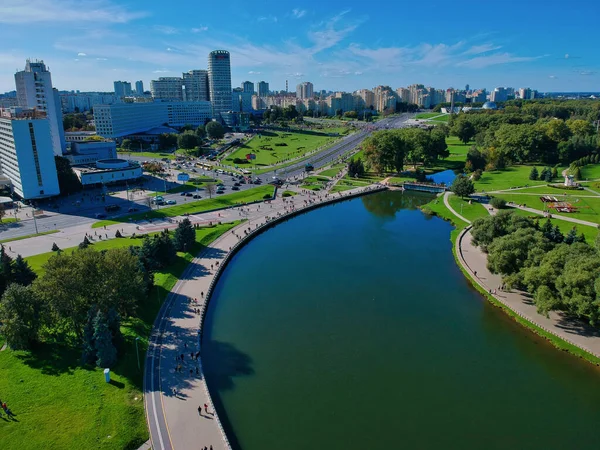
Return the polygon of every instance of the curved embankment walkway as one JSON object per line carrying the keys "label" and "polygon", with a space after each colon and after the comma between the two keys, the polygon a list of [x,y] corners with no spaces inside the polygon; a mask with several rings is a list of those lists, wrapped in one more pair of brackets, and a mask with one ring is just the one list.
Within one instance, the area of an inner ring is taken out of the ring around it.
{"label": "curved embankment walkway", "polygon": [[503,291],[498,288],[502,285],[501,275],[492,274],[487,268],[487,255],[480,249],[471,243],[472,239],[469,226],[463,230],[457,239],[455,245],[456,254],[461,265],[468,273],[471,280],[492,294],[494,298],[518,315],[549,333],[554,335],[575,346],[580,348],[595,356],[600,358],[600,332],[586,324],[569,318],[559,312],[552,312],[546,317],[538,313],[536,307],[526,293],[518,291]]}
{"label": "curved embankment walkway", "polygon": [[[285,199],[277,198],[269,204],[254,205],[250,207],[256,215],[216,240],[200,255],[192,261],[165,301],[156,319],[150,339],[146,359],[144,379],[144,396],[146,412],[153,448],[159,450],[202,448],[212,445],[214,450],[231,448],[216,413],[204,378],[201,357],[197,360],[191,360],[190,353],[200,352],[203,320],[211,292],[230,257],[251,238],[278,222],[322,205],[387,189],[383,186],[353,189],[340,194],[321,194],[299,195]],[[176,357],[184,354],[183,362]],[[208,414],[204,409],[205,403],[208,407]],[[200,405],[202,409],[201,415],[198,410]]]}

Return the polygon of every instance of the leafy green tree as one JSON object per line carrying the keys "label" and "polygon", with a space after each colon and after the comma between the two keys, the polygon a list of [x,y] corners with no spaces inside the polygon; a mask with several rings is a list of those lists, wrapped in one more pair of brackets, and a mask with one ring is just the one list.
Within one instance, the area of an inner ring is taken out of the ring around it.
{"label": "leafy green tree", "polygon": [[98,312],[98,308],[93,304],[88,311],[87,318],[83,331],[82,342],[82,360],[84,364],[94,364],[97,358],[96,353],[95,343],[94,336],[94,321]]}
{"label": "leafy green tree", "polygon": [[475,171],[479,169],[483,170],[486,166],[486,162],[485,158],[482,153],[478,150],[476,146],[471,146],[467,153],[466,162],[471,164],[471,170]]}
{"label": "leafy green tree", "polygon": [[37,277],[36,273],[31,269],[27,261],[24,260],[21,255],[18,255],[13,264],[12,269],[12,281],[23,286],[27,286],[33,283],[33,282]]}
{"label": "leafy green tree", "polygon": [[515,214],[514,211],[499,211],[496,215],[479,218],[473,222],[473,227],[471,231],[474,245],[481,246],[484,251],[487,251],[487,247],[497,238],[512,233],[521,228],[535,228],[534,222],[529,218]]}
{"label": "leafy green tree", "polygon": [[161,150],[167,150],[172,149],[178,145],[178,135],[174,133],[164,133],[159,135],[158,140],[158,145]]}
{"label": "leafy green tree", "polygon": [[125,150],[131,150],[133,145],[133,141],[129,139],[123,139],[121,143],[121,148]]}
{"label": "leafy green tree", "polygon": [[552,243],[546,239],[542,233],[532,228],[518,229],[513,233],[495,239],[488,247],[488,267],[492,273],[499,273],[505,275],[513,274],[518,272],[524,267],[535,264],[535,262],[541,260],[546,252],[552,249]]}
{"label": "leafy green tree", "polygon": [[0,296],[3,294],[8,285],[12,282],[13,272],[13,261],[11,257],[6,253],[4,246],[0,245]]}
{"label": "leafy green tree", "polygon": [[188,218],[184,218],[178,225],[175,231],[173,241],[174,246],[177,251],[184,251],[191,250],[195,242],[195,231],[193,226],[191,222]]}
{"label": "leafy green tree", "polygon": [[60,156],[55,156],[55,162],[59,187],[61,195],[65,195],[75,193],[81,191],[82,187],[81,182],[73,170],[68,159]]}
{"label": "leafy green tree", "polygon": [[179,148],[186,149],[191,149],[195,148],[198,144],[198,140],[197,135],[193,132],[188,130],[177,136],[177,144]]}
{"label": "leafy green tree", "polygon": [[108,368],[113,366],[117,360],[117,350],[113,343],[112,335],[108,326],[108,320],[106,314],[99,310],[94,321],[94,342],[97,356],[96,365],[100,367]]}
{"label": "leafy green tree", "polygon": [[551,176],[551,179],[555,179],[558,178],[558,171],[556,167],[555,167],[553,168],[552,168],[550,176]]}
{"label": "leafy green tree", "polygon": [[453,182],[451,187],[451,191],[462,198],[470,196],[475,190],[473,182],[467,177],[461,174],[459,174]]}
{"label": "leafy green tree", "polygon": [[365,171],[363,163],[361,158],[359,158],[355,160],[351,158],[348,164],[348,175],[351,177],[361,177],[364,173]]}
{"label": "leafy green tree", "polygon": [[206,136],[206,130],[204,125],[199,125],[196,129],[196,134],[199,139],[204,139]]}
{"label": "leafy green tree", "polygon": [[214,139],[221,139],[223,138],[225,134],[225,130],[223,126],[218,122],[214,121],[211,121],[205,126],[206,132],[209,138]]}
{"label": "leafy green tree", "polygon": [[458,137],[461,141],[465,144],[472,140],[476,133],[476,130],[472,123],[469,120],[466,115],[460,115],[451,128],[451,134]]}
{"label": "leafy green tree", "polygon": [[537,167],[533,166],[530,172],[529,179],[532,180],[537,180],[539,177],[539,173],[537,169]]}
{"label": "leafy green tree", "polygon": [[5,338],[9,346],[14,350],[28,349],[33,342],[37,339],[39,329],[41,324],[42,304],[31,287],[17,284],[10,284],[4,293],[0,302],[0,332]]}
{"label": "leafy green tree", "polygon": [[498,209],[504,209],[506,206],[506,201],[503,199],[498,197],[494,197],[490,200],[490,204],[493,208]]}

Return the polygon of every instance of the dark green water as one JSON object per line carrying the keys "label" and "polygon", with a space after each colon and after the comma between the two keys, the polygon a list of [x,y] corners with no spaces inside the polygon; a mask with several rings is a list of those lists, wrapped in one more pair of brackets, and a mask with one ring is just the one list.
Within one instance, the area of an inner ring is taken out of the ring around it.
{"label": "dark green water", "polygon": [[212,299],[206,321],[204,358],[208,384],[234,446],[246,450],[341,449],[600,449],[597,429],[600,418],[600,373],[593,367],[555,349],[523,329],[487,303],[471,289],[453,261],[449,236],[452,226],[437,218],[428,218],[413,207],[428,201],[430,197],[388,192],[357,199],[316,210],[279,225],[255,239],[236,256],[223,275]]}

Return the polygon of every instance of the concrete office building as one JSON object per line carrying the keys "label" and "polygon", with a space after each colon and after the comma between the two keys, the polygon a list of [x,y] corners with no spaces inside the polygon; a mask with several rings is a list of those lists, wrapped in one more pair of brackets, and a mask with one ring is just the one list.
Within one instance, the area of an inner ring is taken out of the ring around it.
{"label": "concrete office building", "polygon": [[507,90],[503,87],[497,87],[491,92],[490,97],[490,101],[493,102],[503,102],[507,100],[508,98],[508,94]]}
{"label": "concrete office building", "polygon": [[268,83],[264,81],[261,81],[256,84],[256,94],[260,97],[265,97],[269,95],[269,83]]}
{"label": "concrete office building", "polygon": [[186,73],[183,73],[183,101],[209,101],[209,95],[208,70],[192,70]]}
{"label": "concrete office building", "polygon": [[254,87],[254,83],[253,83],[250,81],[244,81],[241,85],[242,91],[245,93],[249,93],[253,95],[255,92]]}
{"label": "concrete office building", "polygon": [[143,82],[142,80],[139,80],[135,82],[135,89],[136,95],[141,96],[143,96],[144,95]]}
{"label": "concrete office building", "polygon": [[80,180],[83,186],[94,186],[125,182],[138,179],[143,175],[143,171],[139,163],[133,161],[114,158],[109,159],[103,159],[87,165],[74,166],[73,169]]}
{"label": "concrete office building", "polygon": [[242,88],[235,88],[232,92],[232,111],[237,112],[241,112],[250,113],[253,109],[252,104],[253,92],[244,92]]}
{"label": "concrete office building", "polygon": [[25,70],[16,73],[15,77],[18,105],[22,108],[35,108],[46,113],[46,116],[49,123],[53,150],[56,155],[61,155],[64,151],[66,146],[64,138],[63,121],[60,97],[58,92],[52,86],[51,73],[46,67],[43,61],[32,61],[28,59],[26,62]]}
{"label": "concrete office building", "polygon": [[110,105],[97,105],[94,109],[94,118],[97,135],[107,138],[119,138],[147,131],[160,126],[166,123],[170,126],[179,127],[189,124],[194,126],[203,125],[212,118],[211,103],[206,102],[159,102],[137,103],[122,103]]}
{"label": "concrete office building", "polygon": [[313,98],[314,94],[314,90],[313,85],[311,82],[305,82],[298,84],[296,87],[296,97],[299,99],[304,99]]}
{"label": "concrete office building", "polygon": [[93,163],[99,160],[117,158],[116,143],[111,140],[102,140],[104,141],[71,142],[69,146],[69,151],[64,156],[70,161],[72,165]]}
{"label": "concrete office building", "polygon": [[233,108],[231,103],[232,99],[231,72],[230,65],[230,53],[225,50],[215,50],[210,53],[208,57],[208,74],[210,94],[210,100],[212,104],[213,114],[213,118],[220,119],[220,113],[229,111]]}
{"label": "concrete office building", "polygon": [[183,79],[178,77],[159,77],[159,80],[151,80],[150,84],[150,88],[153,98],[158,99],[179,101],[183,101]]}
{"label": "concrete office building", "polygon": [[0,110],[0,166],[4,175],[8,177],[12,184],[14,193],[25,200],[36,199],[59,195],[59,189],[51,129],[51,124],[46,114],[35,109],[26,109],[18,107],[9,109]]}
{"label": "concrete office building", "polygon": [[117,98],[121,98],[128,97],[132,95],[131,83],[126,81],[115,81],[113,82],[114,86],[114,91]]}

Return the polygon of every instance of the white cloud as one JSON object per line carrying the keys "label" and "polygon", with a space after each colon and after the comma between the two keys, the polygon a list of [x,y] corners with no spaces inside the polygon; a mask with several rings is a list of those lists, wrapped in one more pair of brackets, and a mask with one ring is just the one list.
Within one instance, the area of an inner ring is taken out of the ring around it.
{"label": "white cloud", "polygon": [[569,59],[569,54],[568,53],[564,55],[565,60],[566,59]]}
{"label": "white cloud", "polygon": [[549,78],[553,79],[557,79],[558,77],[554,75],[549,75]]}
{"label": "white cloud", "polygon": [[172,72],[168,69],[162,68],[164,69],[158,69],[151,72],[154,73],[159,74],[162,73],[167,73]]}
{"label": "white cloud", "polygon": [[268,16],[262,16],[257,19],[257,21],[262,22],[271,22],[275,23],[278,22],[278,18],[275,16],[270,15]]}
{"label": "white cloud", "polygon": [[467,55],[475,55],[489,52],[501,49],[502,47],[503,46],[495,45],[490,43],[486,43],[488,44],[476,45],[471,47],[462,54]]}
{"label": "white cloud", "polygon": [[166,35],[175,35],[180,33],[178,29],[174,27],[170,26],[158,25],[156,25],[152,28],[156,31]]}
{"label": "white cloud", "polygon": [[348,9],[334,16],[327,22],[320,24],[323,28],[316,30],[309,31],[308,36],[309,40],[313,43],[313,47],[310,49],[314,55],[315,54],[335,46],[339,43],[354,31],[362,21],[346,25],[340,28],[336,26],[349,11]]}
{"label": "white cloud", "polygon": [[105,58],[103,58],[99,57],[95,59],[98,61],[106,61],[109,59]]}
{"label": "white cloud", "polygon": [[588,76],[595,75],[596,73],[595,71],[587,70],[582,70],[584,71],[579,71],[579,75],[584,76]]}
{"label": "white cloud", "polygon": [[202,27],[192,28],[191,31],[193,33],[198,33],[203,32],[208,30],[208,27],[206,26],[200,26]]}
{"label": "white cloud", "polygon": [[259,71],[249,71],[248,74],[254,75],[263,73]]}
{"label": "white cloud", "polygon": [[354,74],[357,75],[361,75],[364,73],[361,71],[355,71]]}
{"label": "white cloud", "polygon": [[147,16],[146,12],[133,11],[107,0],[91,0],[82,5],[81,1],[73,0],[26,0],[3,0],[0,6],[0,23],[12,24],[46,23],[83,22],[110,23],[126,23],[139,18]]}
{"label": "white cloud", "polygon": [[298,19],[304,17],[306,14],[306,10],[303,10],[296,8],[292,10],[292,14],[294,17]]}
{"label": "white cloud", "polygon": [[79,56],[83,56],[83,57],[87,56],[87,54],[82,52],[80,52],[76,55]]}
{"label": "white cloud", "polygon": [[528,57],[519,57],[506,52],[504,53],[498,53],[487,56],[481,56],[477,57],[457,63],[456,65],[459,66],[475,69],[480,69],[495,65],[520,62],[529,62],[540,58],[540,56]]}

